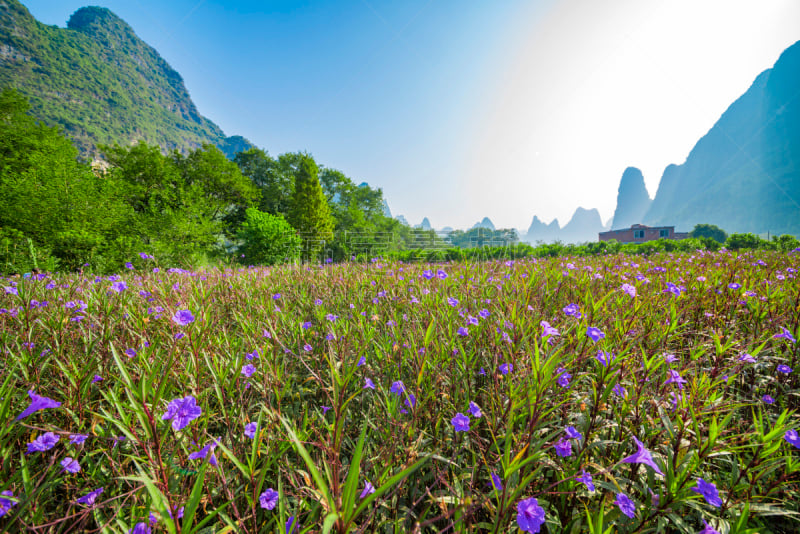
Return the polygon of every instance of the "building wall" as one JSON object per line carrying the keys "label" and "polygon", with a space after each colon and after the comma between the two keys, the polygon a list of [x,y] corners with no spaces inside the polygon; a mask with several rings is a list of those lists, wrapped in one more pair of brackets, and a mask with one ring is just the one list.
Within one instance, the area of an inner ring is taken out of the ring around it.
{"label": "building wall", "polygon": [[[688,233],[682,232],[675,232],[673,226],[661,227],[649,227],[642,225],[635,225],[630,228],[599,233],[599,241],[605,241],[616,240],[622,243],[640,243],[657,240],[662,238],[671,239],[684,239],[688,237]],[[643,232],[643,237],[635,237],[635,232]],[[666,231],[666,236],[661,235],[662,231]]]}

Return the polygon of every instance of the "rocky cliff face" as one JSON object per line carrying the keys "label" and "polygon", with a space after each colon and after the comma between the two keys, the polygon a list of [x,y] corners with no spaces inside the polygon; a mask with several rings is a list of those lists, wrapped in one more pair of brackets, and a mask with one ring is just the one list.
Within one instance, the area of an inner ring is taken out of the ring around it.
{"label": "rocky cliff face", "polygon": [[96,155],[98,145],[129,144],[140,140],[160,146],[165,151],[175,149],[184,152],[207,143],[216,145],[229,156],[253,146],[241,136],[227,137],[217,125],[201,115],[192,101],[181,77],[154,49],[141,40],[130,26],[108,9],[96,7],[81,8],[73,14],[65,28],[44,25],[35,20],[23,5],[16,0],[1,0],[0,9],[0,86],[12,86],[30,100],[32,114],[47,124],[60,127],[75,143],[84,156]]}
{"label": "rocky cliff face", "polygon": [[748,90],[730,106],[704,137],[699,140],[683,164],[667,166],[657,192],[644,220],[647,225],[675,225],[676,229],[689,230],[697,223],[715,224],[730,232],[785,233],[800,235],[800,85],[800,41],[784,51],[773,67],[760,74]]}
{"label": "rocky cliff face", "polygon": [[644,178],[640,170],[634,167],[629,167],[623,172],[618,190],[616,209],[612,221],[612,229],[628,228],[632,225],[642,222],[651,202],[645,185]]}

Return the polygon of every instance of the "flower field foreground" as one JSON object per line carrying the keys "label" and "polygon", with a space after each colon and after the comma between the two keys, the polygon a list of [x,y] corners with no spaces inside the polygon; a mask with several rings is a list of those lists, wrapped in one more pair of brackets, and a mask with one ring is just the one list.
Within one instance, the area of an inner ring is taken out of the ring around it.
{"label": "flower field foreground", "polygon": [[724,251],[631,258],[619,256],[425,265],[382,263],[197,271],[161,269],[144,253],[123,276],[34,276],[0,281],[0,530],[48,532],[370,532],[798,532],[800,466],[798,400],[799,256],[768,252],[736,254]]}

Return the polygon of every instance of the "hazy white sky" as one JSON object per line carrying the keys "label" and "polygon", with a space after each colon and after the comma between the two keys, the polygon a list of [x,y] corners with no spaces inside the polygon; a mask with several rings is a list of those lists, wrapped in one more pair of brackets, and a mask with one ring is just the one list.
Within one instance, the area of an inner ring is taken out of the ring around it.
{"label": "hazy white sky", "polygon": [[[670,163],[682,163],[697,140],[708,131],[726,108],[748,88],[759,73],[772,66],[784,49],[800,39],[800,2],[793,0],[558,0],[548,10],[535,9],[528,15],[536,22],[521,30],[513,56],[482,103],[482,122],[474,132],[462,172],[466,179],[463,200],[466,214],[487,214],[497,225],[527,228],[534,213],[547,222],[556,216],[563,227],[577,206],[598,208],[604,221],[613,215],[620,176],[627,166],[640,167],[652,198],[664,169]],[[460,217],[460,224],[470,224],[475,217]]]}

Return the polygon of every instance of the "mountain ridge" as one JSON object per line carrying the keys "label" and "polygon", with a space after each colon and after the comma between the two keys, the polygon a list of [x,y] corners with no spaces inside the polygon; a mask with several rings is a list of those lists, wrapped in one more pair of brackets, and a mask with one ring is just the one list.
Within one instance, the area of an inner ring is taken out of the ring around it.
{"label": "mountain ridge", "polygon": [[185,153],[206,143],[216,145],[229,156],[254,145],[240,136],[227,137],[221,128],[197,110],[181,77],[155,49],[140,39],[131,26],[107,8],[84,6],[71,15],[66,28],[46,25],[36,20],[19,0],[1,0],[0,5],[0,86],[12,86],[30,101],[32,114],[47,125],[60,127],[71,139],[85,158],[97,155],[99,145],[126,145],[141,141],[161,147],[162,151],[178,150]]}

